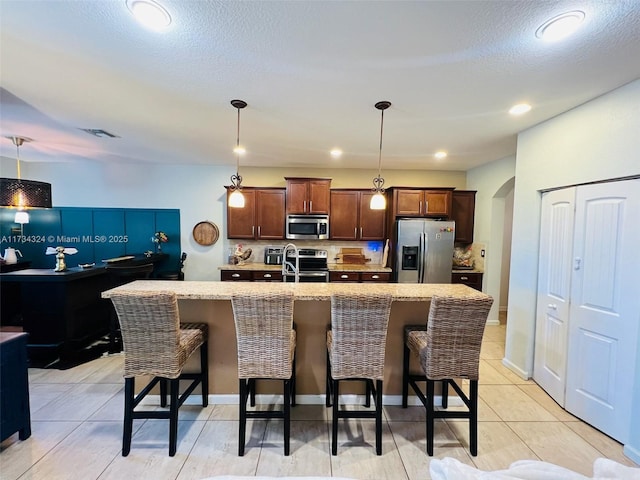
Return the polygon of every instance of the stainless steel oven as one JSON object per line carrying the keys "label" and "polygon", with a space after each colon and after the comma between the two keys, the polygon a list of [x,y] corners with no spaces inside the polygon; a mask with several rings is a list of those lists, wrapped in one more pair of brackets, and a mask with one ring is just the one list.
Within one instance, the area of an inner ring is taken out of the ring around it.
{"label": "stainless steel oven", "polygon": [[326,250],[310,249],[304,249],[294,250],[286,250],[286,260],[283,266],[283,281],[288,282],[294,282],[296,276],[295,272],[296,258],[297,255],[298,273],[298,278],[299,282],[319,282],[324,283],[329,282],[329,274],[327,260],[328,255]]}

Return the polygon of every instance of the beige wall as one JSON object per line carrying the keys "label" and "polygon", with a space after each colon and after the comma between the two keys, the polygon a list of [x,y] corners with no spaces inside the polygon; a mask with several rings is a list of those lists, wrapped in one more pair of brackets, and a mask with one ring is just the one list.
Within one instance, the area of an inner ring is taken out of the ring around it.
{"label": "beige wall", "polygon": [[[511,267],[505,363],[522,375],[528,377],[532,376],[534,345],[540,218],[541,190],[640,174],[640,79],[519,134],[518,138],[514,200],[514,208]],[[636,377],[638,392],[640,396],[640,377]]]}

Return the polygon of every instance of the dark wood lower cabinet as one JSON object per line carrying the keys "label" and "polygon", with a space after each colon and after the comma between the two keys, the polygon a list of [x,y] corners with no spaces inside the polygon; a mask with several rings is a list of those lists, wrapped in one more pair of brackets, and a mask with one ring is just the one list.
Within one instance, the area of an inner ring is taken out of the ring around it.
{"label": "dark wood lower cabinet", "polygon": [[0,332],[0,442],[19,431],[19,440],[25,440],[31,435],[28,378],[27,345],[27,333]]}
{"label": "dark wood lower cabinet", "polygon": [[391,274],[387,272],[350,272],[332,271],[330,274],[330,282],[335,282],[346,283],[351,282],[355,283],[376,282],[389,283]]}
{"label": "dark wood lower cabinet", "polygon": [[457,284],[464,284],[469,286],[479,291],[482,291],[482,281],[483,273],[477,272],[452,272],[452,283]]}
{"label": "dark wood lower cabinet", "polygon": [[246,281],[281,282],[283,281],[282,272],[278,270],[221,270],[221,281]]}

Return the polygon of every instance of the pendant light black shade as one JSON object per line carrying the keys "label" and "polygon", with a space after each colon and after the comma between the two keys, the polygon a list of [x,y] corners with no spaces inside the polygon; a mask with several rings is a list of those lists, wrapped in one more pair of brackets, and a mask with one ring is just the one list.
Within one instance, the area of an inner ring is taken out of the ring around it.
{"label": "pendant light black shade", "polygon": [[21,179],[20,170],[20,146],[26,141],[31,141],[23,137],[15,137],[9,137],[16,146],[17,152],[17,172],[18,178],[0,178],[0,206],[9,207],[13,207],[21,209],[26,208],[52,208],[51,188],[51,184],[44,182]]}

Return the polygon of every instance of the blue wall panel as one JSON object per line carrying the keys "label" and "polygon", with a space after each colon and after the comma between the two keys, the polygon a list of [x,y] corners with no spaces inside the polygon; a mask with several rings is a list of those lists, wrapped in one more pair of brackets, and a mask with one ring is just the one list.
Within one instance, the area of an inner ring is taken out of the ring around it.
{"label": "blue wall panel", "polygon": [[66,256],[65,260],[68,267],[72,267],[81,264],[92,263],[94,260],[94,245],[92,241],[93,237],[93,218],[91,209],[81,208],[66,208],[60,210],[61,218],[61,233],[56,244],[66,247],[74,247],[78,250],[77,254]]}
{"label": "blue wall panel", "polygon": [[93,228],[95,247],[95,258],[99,261],[106,259],[118,257],[125,255],[128,239],[125,228],[125,212],[121,209],[93,209]]}
{"label": "blue wall panel", "polygon": [[55,255],[44,255],[47,247],[65,246],[78,248],[78,254],[66,257],[67,267],[73,267],[81,263],[99,263],[108,258],[118,257],[127,254],[140,254],[146,251],[155,251],[155,245],[151,239],[156,231],[162,230],[169,236],[169,242],[164,244],[162,250],[171,256],[168,260],[156,265],[156,272],[178,270],[181,251],[180,240],[180,214],[178,209],[127,209],[58,207],[50,209],[29,209],[30,223],[24,225],[24,234],[20,236],[20,226],[14,222],[16,210],[2,207],[0,211],[0,253],[4,255],[5,248],[12,247],[20,250],[25,260],[30,260],[33,268],[55,268]]}
{"label": "blue wall panel", "polygon": [[155,213],[151,210],[125,210],[125,228],[128,241],[126,245],[126,254],[142,253],[146,251],[154,251],[155,244],[151,241],[155,231]]}

